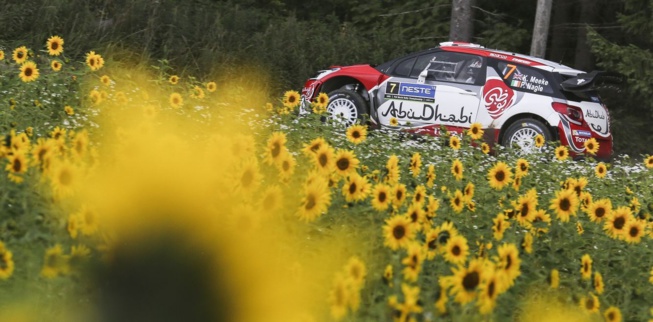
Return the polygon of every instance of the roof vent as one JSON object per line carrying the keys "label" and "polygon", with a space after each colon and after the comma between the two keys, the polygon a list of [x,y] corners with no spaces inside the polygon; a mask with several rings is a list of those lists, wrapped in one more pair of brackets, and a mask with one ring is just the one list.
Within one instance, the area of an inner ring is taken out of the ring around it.
{"label": "roof vent", "polygon": [[466,42],[454,41],[450,41],[448,42],[442,42],[438,45],[443,46],[457,46],[461,47],[480,48],[485,48],[485,47],[478,44],[470,43]]}

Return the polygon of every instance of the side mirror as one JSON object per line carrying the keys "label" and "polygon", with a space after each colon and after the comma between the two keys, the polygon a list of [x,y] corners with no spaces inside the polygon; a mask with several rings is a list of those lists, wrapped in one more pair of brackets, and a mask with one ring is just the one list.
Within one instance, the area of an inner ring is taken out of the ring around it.
{"label": "side mirror", "polygon": [[424,84],[427,76],[428,74],[428,70],[426,69],[419,74],[417,81],[418,84]]}

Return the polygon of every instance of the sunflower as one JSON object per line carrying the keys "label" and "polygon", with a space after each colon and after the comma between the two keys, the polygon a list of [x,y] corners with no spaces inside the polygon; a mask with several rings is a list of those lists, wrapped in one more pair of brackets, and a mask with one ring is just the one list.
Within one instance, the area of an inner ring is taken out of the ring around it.
{"label": "sunflower", "polygon": [[471,182],[469,182],[465,187],[463,190],[464,197],[464,201],[466,202],[470,202],[473,199],[475,191],[475,185]]}
{"label": "sunflower", "polygon": [[515,168],[515,176],[517,176],[522,177],[527,175],[528,173],[529,167],[529,163],[526,159],[521,158],[517,160]]}
{"label": "sunflower", "polygon": [[393,117],[392,116],[389,120],[389,125],[393,127],[395,127],[399,125],[399,122],[397,118]]}
{"label": "sunflower", "polygon": [[276,165],[280,179],[281,181],[286,182],[293,176],[296,165],[296,161],[292,154],[288,153],[284,153],[281,157],[280,161]]}
{"label": "sunflower", "polygon": [[174,85],[178,84],[179,80],[179,76],[175,75],[171,75],[168,80],[170,84]]}
{"label": "sunflower", "polygon": [[335,165],[334,149],[330,146],[325,144],[321,145],[314,155],[313,161],[319,171],[324,174],[330,174]]}
{"label": "sunflower", "polygon": [[498,247],[499,262],[497,266],[499,270],[500,276],[502,276],[502,285],[506,288],[502,289],[504,290],[510,287],[514,284],[514,281],[521,273],[520,269],[521,261],[519,257],[519,252],[517,248],[514,244],[508,243],[502,245]]}
{"label": "sunflower", "polygon": [[401,175],[399,165],[399,158],[395,155],[394,154],[389,157],[387,162],[386,165],[387,175],[386,179],[389,184],[395,184],[399,182]]}
{"label": "sunflower", "polygon": [[303,196],[298,212],[298,216],[303,220],[307,222],[313,221],[327,211],[329,206],[331,203],[331,194],[326,180],[321,180],[317,179],[306,185],[305,184]]}
{"label": "sunflower", "polygon": [[594,201],[587,207],[586,211],[591,221],[598,223],[602,221],[609,216],[612,210],[612,205],[610,199],[601,199]]}
{"label": "sunflower", "polygon": [[267,214],[275,214],[277,210],[282,209],[284,200],[283,196],[283,192],[279,186],[274,185],[268,187],[263,193],[259,201],[260,201],[259,208],[264,210]]}
{"label": "sunflower", "polygon": [[419,152],[415,152],[412,156],[410,160],[410,163],[409,168],[414,177],[420,176],[419,175],[421,171],[422,161],[421,156]]}
{"label": "sunflower", "polygon": [[63,197],[71,195],[75,193],[75,188],[79,182],[80,178],[79,170],[68,161],[64,160],[56,163],[52,168],[52,171],[48,174],[50,174],[50,180],[52,189],[57,197]]}
{"label": "sunflower", "polygon": [[566,146],[560,146],[555,149],[555,155],[557,160],[562,161],[566,160],[569,156],[569,152]]}
{"label": "sunflower", "polygon": [[641,238],[644,236],[645,232],[646,223],[644,221],[637,219],[630,219],[626,224],[624,228],[624,237],[627,242],[633,244],[641,242]]}
{"label": "sunflower", "polygon": [[528,227],[535,217],[535,213],[537,205],[537,198],[532,194],[528,193],[523,195],[518,198],[517,202],[513,204],[515,208],[516,214],[516,220],[521,226]]}
{"label": "sunflower", "polygon": [[648,167],[649,169],[653,168],[653,156],[648,156],[644,161],[644,165],[645,165],[647,169]]}
{"label": "sunflower", "polygon": [[327,106],[329,102],[329,98],[327,94],[322,92],[315,98],[315,102],[314,103],[318,108],[325,109]]}
{"label": "sunflower", "polygon": [[489,186],[497,190],[501,190],[512,181],[512,173],[510,169],[506,163],[499,161],[490,169],[487,176],[489,182]]}
{"label": "sunflower", "polygon": [[601,294],[604,292],[604,284],[602,276],[599,272],[595,272],[594,274],[594,278],[593,283],[595,291],[600,295]]}
{"label": "sunflower", "polygon": [[417,282],[424,258],[423,248],[416,242],[411,242],[406,249],[407,251],[407,257],[402,259],[402,264],[407,265],[402,272],[405,280],[413,282]]}
{"label": "sunflower", "polygon": [[582,279],[587,280],[591,279],[592,273],[592,262],[593,262],[589,254],[584,254],[581,259],[581,268],[580,270]]}
{"label": "sunflower", "polygon": [[12,252],[7,249],[2,241],[0,241],[0,280],[5,280],[9,278],[13,274],[14,268],[14,264]]}
{"label": "sunflower", "polygon": [[299,105],[300,103],[300,96],[298,92],[293,90],[289,90],[291,91],[287,91],[284,93],[283,104],[286,107],[293,109]]}
{"label": "sunflower", "polygon": [[88,134],[86,130],[81,131],[76,133],[71,143],[73,155],[78,159],[83,158],[86,154],[88,149],[89,143]]}
{"label": "sunflower", "polygon": [[345,267],[345,272],[347,272],[347,277],[353,282],[355,287],[359,288],[363,285],[367,273],[365,264],[356,256],[352,256],[348,261]]}
{"label": "sunflower", "polygon": [[28,168],[28,164],[26,156],[23,152],[16,151],[7,157],[8,161],[9,161],[5,169],[8,173],[8,176],[10,180],[16,183],[22,183],[23,179],[22,175],[26,173]]}
{"label": "sunflower", "polygon": [[580,307],[586,311],[588,313],[594,313],[598,312],[600,307],[600,303],[598,299],[595,295],[590,293],[588,296],[582,296],[579,302]]}
{"label": "sunflower", "polygon": [[482,143],[481,146],[481,150],[483,154],[488,154],[490,151],[490,146],[486,143]]}
{"label": "sunflower", "polygon": [[479,312],[484,315],[492,313],[496,304],[496,300],[502,287],[500,283],[501,283],[500,276],[493,271],[491,271],[485,274],[485,279],[480,288],[480,292],[477,304],[479,308]]}
{"label": "sunflower", "polygon": [[12,58],[15,62],[17,64],[22,64],[27,60],[28,56],[28,49],[24,46],[22,46],[17,48],[13,51]]}
{"label": "sunflower", "polygon": [[67,230],[69,234],[72,239],[76,239],[77,237],[82,224],[78,214],[77,213],[73,213],[68,216],[67,225]]}
{"label": "sunflower", "polygon": [[453,275],[451,281],[451,293],[454,297],[455,301],[461,304],[465,304],[470,302],[476,298],[477,292],[480,288],[481,284],[485,279],[485,275],[487,271],[485,261],[482,259],[477,258],[470,261],[469,265],[465,267],[460,266],[453,269]]}
{"label": "sunflower", "polygon": [[5,54],[3,50],[0,50],[0,61],[4,60],[5,56]]}
{"label": "sunflower", "polygon": [[388,185],[380,183],[382,184],[378,184],[373,188],[372,193],[373,196],[372,203],[373,208],[379,211],[383,211],[383,210],[387,209],[392,201],[391,189]]}
{"label": "sunflower", "polygon": [[100,81],[103,85],[107,86],[111,84],[111,78],[109,76],[105,75],[104,75],[100,77]]}
{"label": "sunflower", "polygon": [[355,172],[360,162],[352,151],[348,150],[338,150],[334,157],[334,161],[335,169],[336,173],[344,177],[351,174]]}
{"label": "sunflower", "polygon": [[396,215],[386,220],[383,228],[384,236],[384,245],[394,250],[407,247],[410,242],[414,239],[415,233],[413,229],[409,218],[401,215]]}
{"label": "sunflower", "polygon": [[216,83],[211,81],[211,82],[206,83],[205,88],[206,86],[207,91],[211,93],[216,91],[217,87],[217,85]]}
{"label": "sunflower", "polygon": [[557,289],[559,286],[560,279],[559,278],[559,271],[556,269],[552,269],[548,277],[550,287],[554,289]]}
{"label": "sunflower", "polygon": [[578,198],[575,193],[571,190],[561,190],[556,192],[556,197],[551,200],[551,204],[549,208],[555,211],[558,219],[562,222],[568,222],[570,218],[570,215],[575,215],[578,207],[579,202]]}
{"label": "sunflower", "polygon": [[437,228],[428,230],[425,236],[425,241],[424,246],[425,252],[425,256],[427,260],[433,260],[436,256],[439,250],[438,237],[440,230]]}
{"label": "sunflower", "polygon": [[622,320],[622,316],[621,312],[619,308],[614,306],[610,306],[604,311],[603,315],[605,319],[606,322],[621,322]]}
{"label": "sunflower", "polygon": [[634,214],[639,213],[641,205],[637,197],[632,197],[632,198],[629,204],[629,207]]}
{"label": "sunflower", "polygon": [[602,162],[601,162],[597,164],[595,168],[595,173],[596,177],[600,178],[604,178],[605,177],[607,173],[607,169],[606,165]]}
{"label": "sunflower", "polygon": [[429,195],[428,198],[427,208],[426,213],[427,218],[431,219],[435,217],[436,217],[436,213],[440,206],[439,199]]}
{"label": "sunflower", "polygon": [[481,123],[472,123],[467,131],[468,135],[470,136],[472,140],[478,140],[482,138],[484,133]]}
{"label": "sunflower", "polygon": [[195,85],[197,86],[194,86],[191,92],[191,97],[195,98],[196,99],[203,99],[205,96],[204,90],[199,86]]}
{"label": "sunflower", "polygon": [[469,253],[469,249],[467,241],[465,237],[461,235],[457,235],[448,239],[445,248],[444,256],[445,260],[453,264],[457,264],[461,265],[465,263],[466,260]]}
{"label": "sunflower", "polygon": [[260,172],[258,161],[254,158],[248,158],[242,162],[238,165],[236,170],[233,174],[233,185],[236,191],[241,192],[247,194],[255,192],[260,185],[262,181],[262,176]]}
{"label": "sunflower", "polygon": [[330,291],[328,301],[330,305],[330,311],[331,315],[335,320],[339,320],[346,315],[347,312],[351,289],[348,283],[348,280],[339,274],[335,277],[332,288]]}
{"label": "sunflower", "polygon": [[86,63],[89,68],[93,71],[96,71],[103,67],[104,63],[104,59],[100,55],[95,53],[94,51],[90,51],[90,52],[86,54]]}
{"label": "sunflower", "polygon": [[584,229],[580,221],[576,222],[576,228],[578,235],[582,235],[584,233]]}
{"label": "sunflower", "polygon": [[364,200],[369,195],[370,191],[370,185],[366,178],[354,173],[348,177],[345,183],[342,188],[342,193],[345,198],[346,202],[351,202]]}
{"label": "sunflower", "polygon": [[393,186],[392,191],[392,203],[395,207],[399,207],[403,204],[406,199],[407,192],[406,185],[404,184],[397,184]]}
{"label": "sunflower", "polygon": [[69,116],[75,115],[74,110],[71,106],[67,105],[64,108],[64,112]]}
{"label": "sunflower", "polygon": [[455,213],[461,213],[464,208],[465,204],[464,202],[465,198],[460,190],[455,190],[453,198],[450,199],[450,204],[452,208]]}
{"label": "sunflower", "polygon": [[21,65],[19,77],[24,82],[31,82],[35,80],[39,77],[39,71],[35,63],[31,61],[27,61]]}
{"label": "sunflower", "polygon": [[449,145],[452,149],[456,150],[460,149],[461,145],[460,144],[460,139],[459,137],[455,135],[451,135],[449,139]]}
{"label": "sunflower", "polygon": [[383,281],[388,285],[392,287],[393,271],[393,266],[390,264],[389,264],[385,267],[383,275]]}
{"label": "sunflower", "polygon": [[43,266],[41,270],[41,276],[48,278],[53,278],[59,275],[66,275],[69,271],[69,263],[68,261],[69,257],[63,254],[63,250],[60,244],[56,245],[47,249],[44,256],[44,262]]}
{"label": "sunflower", "polygon": [[60,61],[56,60],[52,60],[50,64],[51,69],[56,72],[60,71],[62,67],[62,63]]}
{"label": "sunflower", "polygon": [[99,217],[97,213],[94,209],[87,206],[83,205],[80,211],[74,215],[79,219],[78,223],[82,232],[85,236],[89,236],[94,235],[97,231],[99,227]]}
{"label": "sunflower", "polygon": [[355,144],[359,144],[365,141],[367,136],[367,129],[365,126],[361,125],[353,125],[348,128],[346,132],[347,138],[350,142]]}
{"label": "sunflower", "polygon": [[63,47],[64,41],[61,37],[57,36],[52,36],[47,40],[46,47],[48,51],[48,54],[52,56],[59,56],[63,51]]}
{"label": "sunflower", "polygon": [[171,106],[172,107],[176,109],[180,108],[183,104],[183,99],[181,95],[181,94],[174,92],[171,95],[170,93],[169,102]]}
{"label": "sunflower", "polygon": [[282,156],[287,153],[287,149],[285,145],[287,141],[286,133],[280,132],[273,132],[271,136],[267,139],[265,154],[265,159],[266,163],[271,164],[276,164],[280,162]]}
{"label": "sunflower", "polygon": [[310,142],[308,144],[304,144],[302,151],[306,156],[311,158],[317,153],[318,149],[324,145],[328,145],[328,144],[324,138],[320,137],[314,139]]}
{"label": "sunflower", "polygon": [[631,220],[633,216],[630,208],[623,206],[613,210],[607,215],[605,224],[603,228],[607,233],[611,237],[615,239],[625,237],[624,235],[626,232],[625,228],[627,223]]}
{"label": "sunflower", "polygon": [[51,140],[47,140],[40,138],[39,139],[32,149],[32,164],[35,166],[39,166],[43,171],[46,167],[50,160],[54,150],[54,147]]}
{"label": "sunflower", "polygon": [[539,148],[543,147],[545,143],[545,139],[543,135],[539,134],[537,134],[534,139],[535,145],[538,149]]}
{"label": "sunflower", "polygon": [[590,154],[593,155],[594,155],[598,152],[599,148],[599,144],[595,138],[590,138],[584,142],[585,151]]}
{"label": "sunflower", "polygon": [[434,186],[434,182],[436,178],[435,167],[433,164],[429,164],[427,168],[426,179],[426,185],[428,188],[432,188]]}
{"label": "sunflower", "polygon": [[498,240],[498,241],[502,239],[504,235],[504,232],[510,227],[510,223],[506,215],[502,213],[499,213],[493,220],[493,224],[492,228],[493,234],[494,239]]}
{"label": "sunflower", "polygon": [[451,170],[451,172],[454,177],[457,181],[461,181],[463,178],[463,174],[464,168],[462,162],[458,159],[454,159],[452,163]]}

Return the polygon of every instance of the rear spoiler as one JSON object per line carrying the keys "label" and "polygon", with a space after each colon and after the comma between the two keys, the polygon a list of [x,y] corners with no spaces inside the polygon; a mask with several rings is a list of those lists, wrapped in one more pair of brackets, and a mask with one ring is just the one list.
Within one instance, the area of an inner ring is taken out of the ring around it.
{"label": "rear spoiler", "polygon": [[614,86],[623,83],[624,79],[624,76],[618,73],[599,71],[591,71],[593,72],[579,74],[562,82],[560,85],[563,90],[572,92],[587,91],[601,88]]}

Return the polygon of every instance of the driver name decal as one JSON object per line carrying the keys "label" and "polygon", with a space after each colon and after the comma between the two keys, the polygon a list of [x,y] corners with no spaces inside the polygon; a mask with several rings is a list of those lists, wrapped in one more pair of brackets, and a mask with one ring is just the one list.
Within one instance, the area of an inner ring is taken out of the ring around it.
{"label": "driver name decal", "polygon": [[431,85],[417,84],[394,82],[388,82],[386,85],[386,89],[385,98],[390,99],[408,100],[411,101],[428,102],[433,103],[435,100],[435,93],[436,91],[435,86]]}
{"label": "driver name decal", "polygon": [[484,105],[492,119],[498,119],[505,111],[505,110],[514,105],[516,99],[514,91],[510,88],[501,80],[497,78],[487,79],[486,84],[483,89],[483,99]]}

